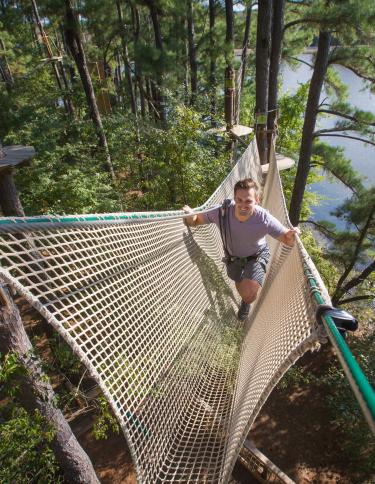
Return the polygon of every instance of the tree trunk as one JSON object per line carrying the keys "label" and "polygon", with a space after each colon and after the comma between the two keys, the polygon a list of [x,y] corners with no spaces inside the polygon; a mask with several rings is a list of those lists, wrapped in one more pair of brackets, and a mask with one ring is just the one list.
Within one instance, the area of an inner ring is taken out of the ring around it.
{"label": "tree trunk", "polygon": [[252,3],[247,6],[246,16],[244,36],[243,41],[243,45],[241,59],[241,75],[239,88],[237,94],[237,106],[236,119],[236,123],[239,124],[240,119],[240,107],[241,97],[244,85],[246,70],[249,41],[251,23]]}
{"label": "tree trunk", "polygon": [[216,115],[216,58],[215,39],[214,30],[215,26],[216,8],[216,0],[209,0],[209,19],[210,45],[209,49],[210,61],[209,86],[210,96],[210,104],[211,122],[211,126],[214,126],[216,124],[214,120]]}
{"label": "tree trunk", "polygon": [[272,0],[264,0],[258,3],[257,41],[256,46],[256,102],[255,111],[256,121],[255,125],[256,129],[256,137],[261,164],[265,164],[268,162],[267,129],[268,95],[269,73],[271,42]]}
{"label": "tree trunk", "polygon": [[89,109],[90,115],[95,127],[99,146],[104,152],[106,159],[106,163],[113,182],[116,183],[116,179],[106,138],[104,131],[90,74],[87,65],[85,53],[81,39],[78,20],[77,19],[70,0],[65,0],[66,12],[65,39],[79,72],[85,93]]}
{"label": "tree trunk", "polygon": [[142,68],[140,60],[137,53],[139,41],[140,25],[140,20],[139,11],[136,5],[134,5],[132,1],[129,1],[131,12],[133,28],[133,35],[135,55],[134,61],[135,69],[135,75],[139,89],[141,109],[141,113],[142,117],[146,117],[146,105],[145,94],[144,79],[142,75]]}
{"label": "tree trunk", "polygon": [[[35,17],[36,22],[38,26],[39,30],[48,58],[52,60],[53,54],[48,39],[44,31],[43,25],[40,17],[37,5],[35,0],[31,0],[33,12]],[[51,63],[54,73],[59,89],[63,92],[63,85],[60,76],[60,74],[55,61],[51,61]],[[74,109],[72,103],[70,99],[63,95],[63,101],[66,112],[70,114],[74,114]]]}
{"label": "tree trunk", "polygon": [[118,17],[119,26],[121,34],[121,42],[122,46],[123,60],[125,67],[125,71],[128,85],[129,89],[131,104],[131,110],[134,115],[138,114],[137,113],[137,109],[135,93],[131,73],[131,67],[129,59],[127,42],[126,37],[126,30],[125,25],[123,20],[121,8],[119,0],[116,0],[116,5]]}
{"label": "tree trunk", "polygon": [[164,65],[164,55],[163,42],[162,38],[158,12],[158,8],[154,0],[144,0],[149,9],[150,15],[152,22],[154,31],[155,45],[160,52],[160,56],[157,64],[155,67],[157,78],[157,87],[153,86],[154,92],[154,98],[157,109],[159,114],[159,118],[162,123],[166,122],[165,103],[164,97],[162,94],[163,81]]}
{"label": "tree trunk", "polygon": [[26,369],[25,373],[17,377],[19,386],[17,396],[23,406],[31,413],[37,410],[49,423],[55,431],[55,436],[50,444],[63,471],[66,482],[73,483],[100,484],[89,458],[76,439],[62,413],[55,405],[56,397],[52,388],[41,368],[41,364],[34,355],[32,346],[25,331],[18,311],[3,280],[0,277],[0,353],[5,354],[12,351],[18,355],[19,363]]}
{"label": "tree trunk", "polygon": [[291,222],[293,226],[298,225],[300,216],[304,192],[310,167],[313,139],[320,96],[328,65],[329,52],[331,37],[330,33],[321,31],[319,37],[318,49],[313,73],[310,84],[303,128],[298,167],[293,189],[290,207],[289,216]]}
{"label": "tree trunk", "polygon": [[14,82],[11,70],[7,61],[5,45],[2,39],[0,37],[0,45],[1,49],[3,52],[3,58],[0,58],[0,68],[1,74],[7,90],[9,94],[10,93]]}
{"label": "tree trunk", "polygon": [[191,93],[190,103],[193,107],[196,101],[197,89],[198,67],[196,55],[195,36],[194,28],[193,11],[193,4],[192,0],[187,0],[187,15],[188,45],[188,49],[190,69]]}
{"label": "tree trunk", "polygon": [[13,216],[20,217],[24,217],[25,215],[22,205],[20,201],[13,177],[13,169],[11,168],[0,171],[0,205],[3,215],[13,217]]}
{"label": "tree trunk", "polygon": [[272,138],[275,127],[275,122],[277,118],[278,83],[278,77],[281,59],[284,16],[284,12],[285,0],[273,0],[273,10],[272,31],[271,54],[270,58],[269,79],[268,104],[268,118],[267,122],[268,138],[268,146],[270,146],[272,142]]}
{"label": "tree trunk", "polygon": [[226,27],[226,44],[225,53],[226,63],[227,67],[232,67],[233,63],[234,45],[234,34],[233,11],[233,0],[225,0]]}

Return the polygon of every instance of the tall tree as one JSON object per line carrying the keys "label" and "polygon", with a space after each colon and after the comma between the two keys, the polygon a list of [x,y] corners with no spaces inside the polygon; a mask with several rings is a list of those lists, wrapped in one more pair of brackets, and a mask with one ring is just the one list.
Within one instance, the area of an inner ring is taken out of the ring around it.
{"label": "tall tree", "polygon": [[266,164],[268,160],[267,131],[268,98],[269,82],[269,69],[270,63],[271,41],[272,2],[272,0],[262,0],[258,5],[257,37],[256,48],[256,94],[255,117],[256,137],[261,164]]}
{"label": "tall tree", "polygon": [[281,59],[282,45],[285,0],[273,0],[272,32],[271,51],[270,59],[269,78],[268,103],[268,117],[267,121],[268,141],[268,145],[271,145],[273,132],[275,128],[275,123],[277,116],[278,83],[278,77]]}
{"label": "tall tree", "polygon": [[127,81],[130,95],[132,113],[135,115],[137,114],[137,108],[136,103],[135,92],[133,84],[131,72],[131,68],[128,51],[126,27],[123,18],[120,2],[119,0],[116,0],[116,4],[118,19],[119,27],[121,35],[121,39],[123,62],[124,62]]}
{"label": "tall tree", "polygon": [[86,57],[81,37],[79,22],[73,8],[72,0],[65,0],[66,17],[65,26],[65,39],[75,63],[79,73],[85,93],[90,115],[95,127],[99,146],[103,150],[105,157],[107,166],[114,184],[116,179],[106,137],[103,126],[91,78],[87,64]]}
{"label": "tall tree", "polygon": [[[48,37],[45,33],[44,29],[39,13],[37,5],[36,0],[31,0],[32,7],[34,16],[40,33],[41,38],[50,62],[52,66],[53,70],[59,89],[63,92],[64,89],[63,84],[64,80],[66,90],[67,86],[67,81],[65,76],[63,76],[63,81],[61,79],[60,73],[57,65],[55,60],[54,60],[52,51]],[[63,100],[66,111],[70,114],[74,114],[74,108],[71,99],[64,94],[63,95]]]}
{"label": "tall tree", "polygon": [[225,72],[225,117],[227,128],[231,128],[234,123],[234,113],[235,91],[235,74],[233,66],[234,50],[234,32],[233,9],[233,0],[225,0],[226,29],[225,50],[226,67]]}
{"label": "tall tree", "polygon": [[194,20],[193,11],[193,0],[188,0],[186,5],[187,9],[187,21],[188,43],[188,47],[190,70],[190,75],[191,93],[190,104],[193,105],[195,104],[197,94],[198,72],[198,66],[196,53],[195,36]]}
{"label": "tall tree", "polygon": [[[371,45],[373,40],[373,23],[375,19],[375,6],[372,2],[347,0],[340,2],[321,3],[318,8],[314,4],[311,11],[285,25],[284,30],[307,23],[324,27],[320,30],[317,53],[312,76],[306,110],[297,173],[293,189],[289,215],[291,221],[294,225],[298,224],[300,216],[303,196],[311,163],[311,157],[314,150],[314,141],[321,137],[332,136],[351,138],[373,144],[375,140],[375,133],[368,130],[370,124],[368,114],[361,113],[355,114],[345,103],[325,102],[319,103],[324,82],[327,93],[338,84],[328,66],[335,64],[340,64],[352,70],[359,76],[370,82],[375,82],[372,74],[374,65]],[[314,131],[318,112],[329,112],[341,117],[349,122],[338,121],[333,128]],[[339,131],[350,131],[350,130],[363,132],[367,137],[339,133]],[[330,54],[332,31],[335,37],[335,46]]]}
{"label": "tall tree", "polygon": [[215,34],[215,25],[217,5],[216,0],[209,0],[209,56],[210,60],[209,79],[210,105],[211,123],[212,127],[215,123],[214,119],[216,115],[216,87],[217,83],[216,76],[216,61]]}
{"label": "tall tree", "polygon": [[153,27],[154,32],[155,46],[159,53],[159,58],[155,66],[157,80],[157,84],[152,84],[152,88],[154,91],[154,98],[159,118],[161,122],[165,123],[166,119],[165,102],[163,91],[163,80],[165,57],[160,21],[159,22],[160,6],[158,9],[158,4],[153,0],[145,0],[146,5],[148,6]]}
{"label": "tall tree", "polygon": [[313,135],[315,127],[318,107],[323,84],[328,64],[329,51],[331,40],[331,33],[322,30],[319,35],[318,47],[313,75],[310,84],[307,105],[306,104],[305,119],[302,134],[301,145],[296,177],[291,200],[289,215],[292,225],[298,225],[307,178],[310,168],[312,149]]}
{"label": "tall tree", "polygon": [[243,41],[242,45],[241,64],[241,71],[240,84],[238,88],[237,97],[236,124],[238,124],[240,120],[240,111],[241,97],[244,85],[245,77],[246,73],[247,61],[249,44],[251,21],[251,17],[253,5],[251,1],[246,8],[246,12],[245,27]]}

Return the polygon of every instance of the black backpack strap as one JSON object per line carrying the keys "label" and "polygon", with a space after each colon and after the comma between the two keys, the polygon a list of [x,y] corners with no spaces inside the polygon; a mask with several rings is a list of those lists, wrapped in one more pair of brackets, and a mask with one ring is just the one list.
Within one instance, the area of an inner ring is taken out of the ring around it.
{"label": "black backpack strap", "polygon": [[227,247],[228,225],[229,219],[228,215],[229,207],[231,203],[231,199],[225,199],[219,209],[219,223],[220,233],[223,245],[224,252],[226,257],[230,257],[229,251],[228,251]]}

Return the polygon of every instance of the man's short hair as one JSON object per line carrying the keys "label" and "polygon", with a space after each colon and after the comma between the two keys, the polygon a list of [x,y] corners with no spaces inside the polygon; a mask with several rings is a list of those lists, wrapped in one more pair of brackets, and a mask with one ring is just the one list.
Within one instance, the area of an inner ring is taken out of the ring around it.
{"label": "man's short hair", "polygon": [[255,195],[260,195],[260,192],[258,184],[252,179],[251,178],[247,178],[242,180],[237,181],[234,187],[234,195],[239,189],[243,189],[247,190],[250,189],[254,189],[255,193]]}

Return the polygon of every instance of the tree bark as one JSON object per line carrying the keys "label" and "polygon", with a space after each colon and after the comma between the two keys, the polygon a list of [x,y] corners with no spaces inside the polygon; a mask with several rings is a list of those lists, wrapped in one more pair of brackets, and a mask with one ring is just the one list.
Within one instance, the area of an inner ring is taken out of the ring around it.
{"label": "tree bark", "polygon": [[209,0],[209,27],[210,45],[209,49],[210,63],[209,84],[210,96],[210,104],[211,122],[211,126],[215,126],[215,122],[214,119],[216,115],[217,108],[216,107],[216,60],[215,37],[214,30],[215,26],[216,8],[216,0]]}
{"label": "tree bark", "polygon": [[272,38],[271,45],[270,65],[269,74],[268,108],[267,131],[268,129],[268,146],[271,146],[273,133],[275,129],[275,123],[277,116],[278,84],[278,77],[281,59],[282,45],[285,0],[273,0]]}
{"label": "tree bark", "polygon": [[99,146],[104,152],[107,166],[111,176],[113,183],[117,183],[114,171],[106,137],[104,131],[91,78],[87,64],[86,58],[81,38],[79,24],[71,3],[72,0],[65,0],[66,12],[65,39],[79,72],[89,108],[90,116],[95,127]]}
{"label": "tree bark", "polygon": [[198,67],[196,55],[195,36],[194,26],[193,11],[193,4],[192,0],[187,0],[187,13],[188,47],[190,70],[190,77],[191,91],[190,104],[193,106],[196,100],[197,92]]}
{"label": "tree bark", "polygon": [[50,444],[61,467],[67,482],[71,483],[100,484],[89,458],[76,439],[62,413],[55,405],[56,397],[52,388],[41,368],[41,364],[34,355],[32,346],[23,326],[18,310],[13,301],[3,280],[0,277],[0,353],[5,354],[12,352],[17,353],[19,362],[26,370],[23,375],[18,376],[19,389],[17,396],[23,406],[31,413],[37,410],[49,423],[55,431],[55,436]]}
{"label": "tree bark", "polygon": [[330,32],[321,31],[319,37],[318,49],[313,73],[310,84],[303,128],[298,167],[293,189],[290,207],[289,216],[291,222],[293,226],[298,225],[301,211],[302,203],[311,161],[313,139],[320,96],[328,65],[328,61],[331,36]]}
{"label": "tree bark", "polygon": [[0,205],[2,212],[4,216],[9,216],[24,217],[25,215],[14,181],[13,176],[13,169],[11,168],[0,171]]}
{"label": "tree bark", "polygon": [[227,67],[232,67],[233,62],[234,36],[234,31],[233,8],[233,0],[225,0],[226,25],[226,47],[225,51],[226,63]]}
{"label": "tree bark", "polygon": [[264,0],[258,3],[257,41],[256,44],[256,102],[255,111],[256,121],[255,125],[256,129],[256,137],[261,164],[265,164],[268,162],[267,129],[268,98],[269,72],[271,45],[271,31],[272,9],[272,0]]}
{"label": "tree bark", "polygon": [[134,59],[135,71],[135,75],[139,89],[141,109],[141,113],[142,117],[146,117],[146,106],[144,80],[142,73],[142,65],[137,53],[139,42],[140,24],[140,20],[139,11],[136,5],[134,5],[132,1],[129,1],[131,11],[133,30],[133,35],[135,55]]}

